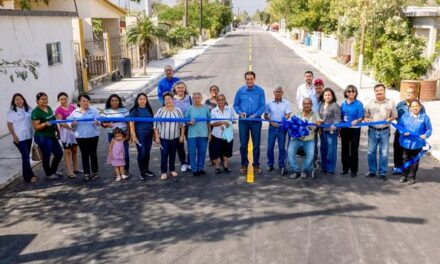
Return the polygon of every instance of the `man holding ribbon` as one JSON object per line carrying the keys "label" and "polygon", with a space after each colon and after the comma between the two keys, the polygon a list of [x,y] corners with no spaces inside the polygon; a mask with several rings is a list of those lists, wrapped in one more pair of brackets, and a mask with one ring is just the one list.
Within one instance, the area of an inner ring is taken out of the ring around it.
{"label": "man holding ribbon", "polygon": [[[377,172],[379,172],[379,178],[383,181],[387,181],[386,173],[387,175],[388,158],[389,148],[390,126],[387,122],[386,124],[370,125],[368,131],[368,163],[369,171],[366,175],[367,178],[375,177]],[[364,122],[371,122],[384,121],[391,122],[397,118],[397,111],[393,101],[385,97],[385,91],[386,89],[384,84],[377,84],[374,86],[375,98],[365,107],[365,115]],[[379,148],[379,165],[377,161],[377,152]]]}
{"label": "man holding ribbon", "polygon": [[233,107],[235,111],[239,116],[239,129],[240,141],[241,167],[240,172],[243,174],[247,173],[247,167],[249,163],[248,156],[248,151],[249,133],[252,137],[253,147],[253,162],[254,172],[258,174],[261,172],[259,161],[260,153],[260,143],[261,129],[262,125],[261,121],[251,120],[242,120],[245,118],[261,118],[261,116],[264,112],[265,108],[265,96],[264,89],[255,84],[256,75],[253,71],[249,71],[244,74],[246,84],[238,89],[235,97]]}

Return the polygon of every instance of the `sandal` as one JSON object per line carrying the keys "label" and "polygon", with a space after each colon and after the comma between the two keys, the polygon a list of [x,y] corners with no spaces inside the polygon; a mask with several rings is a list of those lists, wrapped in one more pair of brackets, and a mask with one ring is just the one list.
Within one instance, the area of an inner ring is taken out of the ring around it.
{"label": "sandal", "polygon": [[160,179],[163,180],[167,180],[168,177],[166,173],[162,173]]}
{"label": "sandal", "polygon": [[70,173],[72,174],[67,174],[67,176],[69,179],[73,179],[77,177],[74,173]]}
{"label": "sandal", "polygon": [[220,174],[221,173],[221,169],[220,168],[216,168],[215,170],[215,174]]}
{"label": "sandal", "polygon": [[38,180],[39,179],[35,176],[32,177],[30,182],[32,183],[36,183]]}
{"label": "sandal", "polygon": [[171,171],[170,173],[172,177],[177,177],[178,175],[178,173],[174,171]]}
{"label": "sandal", "polygon": [[117,176],[115,180],[117,182],[121,181],[122,179],[122,177],[121,176]]}
{"label": "sandal", "polygon": [[84,173],[83,170],[77,169],[72,172],[75,174],[83,174]]}
{"label": "sandal", "polygon": [[225,172],[230,173],[231,171],[232,170],[228,167],[223,167]]}

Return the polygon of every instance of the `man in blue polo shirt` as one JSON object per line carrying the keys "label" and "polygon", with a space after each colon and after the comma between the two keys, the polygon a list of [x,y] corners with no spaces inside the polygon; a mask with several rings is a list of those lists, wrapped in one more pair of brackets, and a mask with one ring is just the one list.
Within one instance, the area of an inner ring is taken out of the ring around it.
{"label": "man in blue polo shirt", "polygon": [[[273,122],[271,122],[269,126],[268,141],[267,157],[268,161],[268,170],[269,172],[274,170],[274,150],[276,141],[278,141],[278,147],[279,151],[278,156],[278,163],[281,175],[284,175],[285,171],[285,150],[286,130],[281,129],[281,125]],[[281,85],[276,85],[274,88],[274,100],[267,103],[265,107],[264,118],[268,120],[280,121],[284,118],[289,119],[290,115],[292,111],[290,102],[284,99],[283,98],[283,89]]]}
{"label": "man in blue polo shirt", "polygon": [[164,77],[159,81],[157,89],[158,94],[158,98],[160,102],[161,105],[163,105],[163,99],[162,97],[165,92],[171,92],[173,86],[176,82],[180,80],[178,77],[174,77],[174,71],[172,66],[167,64],[164,68],[165,77]]}
{"label": "man in blue polo shirt", "polygon": [[[261,116],[264,112],[265,108],[265,96],[264,89],[255,84],[256,75],[253,71],[249,71],[244,74],[246,85],[239,88],[236,94],[233,107],[235,111],[239,116],[239,118],[261,118]],[[262,125],[261,121],[255,121],[239,120],[240,149],[241,159],[241,167],[240,172],[244,174],[247,173],[247,168],[249,164],[249,161],[247,157],[248,151],[249,133],[251,133],[253,145],[253,162],[254,172],[259,174],[261,171],[259,164],[260,150],[260,143],[261,129]]]}

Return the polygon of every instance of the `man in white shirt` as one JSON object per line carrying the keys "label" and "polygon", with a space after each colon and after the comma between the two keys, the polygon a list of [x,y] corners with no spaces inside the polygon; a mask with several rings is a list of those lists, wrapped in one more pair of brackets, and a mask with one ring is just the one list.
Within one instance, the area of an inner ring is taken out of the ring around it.
{"label": "man in white shirt", "polygon": [[305,83],[299,86],[297,90],[296,101],[297,105],[300,110],[302,110],[302,103],[304,98],[311,98],[312,100],[313,106],[312,110],[316,113],[320,112],[319,111],[319,106],[318,101],[316,95],[315,87],[313,82],[314,76],[312,71],[306,71],[304,74]]}

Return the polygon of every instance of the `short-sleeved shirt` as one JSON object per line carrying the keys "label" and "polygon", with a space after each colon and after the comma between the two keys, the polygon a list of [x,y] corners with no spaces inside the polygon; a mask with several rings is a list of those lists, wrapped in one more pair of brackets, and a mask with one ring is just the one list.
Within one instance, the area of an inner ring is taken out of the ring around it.
{"label": "short-sleeved shirt", "polygon": [[283,99],[280,101],[276,101],[274,100],[266,104],[265,109],[265,114],[268,114],[270,119],[276,121],[280,121],[284,118],[286,114],[290,114],[292,112],[291,107],[291,105],[289,101]]}
{"label": "short-sleeved shirt", "polygon": [[[222,112],[218,106],[212,110],[211,115],[212,119],[216,118],[221,119],[233,119],[234,117],[234,111],[232,107],[225,105],[224,109]],[[220,126],[217,126],[212,129],[211,133],[214,137],[219,138],[221,139],[223,133],[224,127]],[[212,124],[217,122],[221,122],[222,121],[212,120],[211,123]],[[233,124],[233,120],[226,121],[231,125]]]}
{"label": "short-sleeved shirt", "polygon": [[64,108],[60,106],[56,108],[55,113],[56,115],[60,115],[62,116],[62,120],[66,120],[69,115],[76,109],[76,106],[74,104],[70,104],[68,107],[68,109],[64,109]]}
{"label": "short-sleeved shirt", "polygon": [[17,107],[15,112],[12,108],[7,113],[7,122],[11,123],[13,127],[15,133],[20,141],[26,140],[32,138],[33,131],[31,117],[32,110],[30,107],[27,112],[23,106],[23,108],[19,108]]}
{"label": "short-sleeved shirt", "polygon": [[296,102],[299,109],[302,110],[303,108],[302,104],[304,98],[310,98],[312,101],[312,111],[318,113],[319,109],[319,104],[315,89],[314,84],[312,84],[309,86],[306,85],[306,83],[302,83],[297,89]]}
{"label": "short-sleeved shirt", "polygon": [[[370,118],[372,122],[377,121],[383,121],[391,117],[396,117],[397,119],[397,111],[395,105],[393,101],[389,99],[385,99],[384,101],[380,101],[374,100],[369,103],[365,109],[365,116],[366,118]],[[376,128],[380,128],[389,127],[389,123],[384,125],[373,126]]]}
{"label": "short-sleeved shirt", "polygon": [[174,106],[180,109],[185,117],[186,113],[186,112],[188,109],[192,104],[192,100],[190,96],[188,95],[184,95],[186,96],[182,99],[180,99],[176,96],[175,95],[173,99],[174,103]]}
{"label": "short-sleeved shirt", "polygon": [[[188,138],[203,137],[208,137],[208,127],[209,121],[205,121],[207,122],[196,122],[192,125],[188,126]],[[204,105],[203,105],[199,107],[194,106],[190,106],[188,109],[185,117],[188,118],[192,119],[199,118],[210,118],[211,115],[209,109]]]}
{"label": "short-sleeved shirt", "polygon": [[[47,108],[48,112],[43,111],[42,109],[37,106],[32,112],[31,117],[32,120],[39,120],[40,122],[39,124],[45,123],[45,122],[57,120],[54,113],[50,107],[48,105]],[[35,135],[39,136],[50,137],[56,137],[56,126],[54,125],[50,125],[52,126],[47,126],[45,127],[41,130],[35,130]]]}
{"label": "short-sleeved shirt", "polygon": [[[303,111],[301,111],[297,113],[296,116],[303,120],[307,120],[310,123],[315,123],[318,121],[322,121],[318,113],[312,111],[310,115],[307,117],[305,117]],[[301,138],[298,138],[303,141],[306,141],[314,139],[316,129],[313,129],[313,127],[309,127],[310,129],[309,135]]]}
{"label": "short-sleeved shirt", "polygon": [[[82,122],[78,122],[78,124],[75,130],[75,134],[76,138],[90,138],[99,136],[100,132],[99,128],[100,127],[95,124],[95,121],[80,121]],[[90,107],[84,112],[81,111],[81,107],[80,109],[79,107],[73,111],[71,115],[67,118],[69,120],[88,119],[90,118],[95,119],[100,117],[99,112],[95,109]]]}
{"label": "short-sleeved shirt", "polygon": [[[146,107],[142,108],[139,107],[131,109],[129,117],[133,117],[148,118],[152,118],[153,116],[148,110]],[[136,134],[141,133],[145,133],[150,132],[153,128],[153,123],[151,122],[135,122],[135,130]]]}
{"label": "short-sleeved shirt", "polygon": [[341,106],[341,118],[342,122],[350,122],[350,123],[354,120],[362,119],[364,116],[364,112],[363,103],[356,99],[350,103],[348,103],[346,99]]}
{"label": "short-sleeved shirt", "polygon": [[[180,127],[184,126],[184,122],[166,122],[156,121],[158,122],[154,122],[154,128],[159,130],[159,134],[160,138],[170,140],[177,139],[180,135]],[[184,117],[182,112],[179,108],[175,107],[174,107],[172,111],[167,110],[164,106],[157,111],[157,112],[154,117],[157,118],[168,118],[172,119],[177,118],[182,118]]]}
{"label": "short-sleeved shirt", "polygon": [[[109,108],[104,110],[102,117],[109,118],[122,118],[127,117],[129,116],[129,112],[125,107],[121,107],[123,108],[113,109]],[[112,126],[106,129],[108,133],[113,133],[114,128],[118,128],[125,132],[127,131],[127,122],[112,122]]]}

